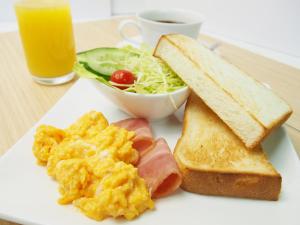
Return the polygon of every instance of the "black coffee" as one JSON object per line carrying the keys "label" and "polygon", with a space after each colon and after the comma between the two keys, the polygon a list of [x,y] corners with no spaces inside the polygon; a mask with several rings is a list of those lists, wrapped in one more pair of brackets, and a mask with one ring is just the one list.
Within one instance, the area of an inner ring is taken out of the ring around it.
{"label": "black coffee", "polygon": [[179,24],[183,24],[184,22],[177,21],[167,20],[155,20],[156,22],[165,23]]}

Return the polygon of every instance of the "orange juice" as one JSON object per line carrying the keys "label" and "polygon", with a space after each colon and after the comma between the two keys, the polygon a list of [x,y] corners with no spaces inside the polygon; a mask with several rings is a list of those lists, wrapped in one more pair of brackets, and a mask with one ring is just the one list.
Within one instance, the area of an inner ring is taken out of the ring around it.
{"label": "orange juice", "polygon": [[71,72],[76,57],[70,9],[69,1],[63,0],[23,0],[15,3],[15,9],[18,20],[19,28],[20,33],[29,69],[33,76],[43,78],[55,78],[67,75]]}

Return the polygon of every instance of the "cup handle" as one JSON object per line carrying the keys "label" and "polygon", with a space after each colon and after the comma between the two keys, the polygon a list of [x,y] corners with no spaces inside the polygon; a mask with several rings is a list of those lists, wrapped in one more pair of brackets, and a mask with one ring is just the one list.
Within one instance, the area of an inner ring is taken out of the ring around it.
{"label": "cup handle", "polygon": [[118,31],[121,37],[125,40],[132,43],[136,44],[140,44],[141,43],[136,40],[130,37],[125,34],[124,29],[127,26],[134,26],[139,32],[141,35],[141,28],[139,24],[134,20],[130,19],[125,20],[121,21],[118,27]]}

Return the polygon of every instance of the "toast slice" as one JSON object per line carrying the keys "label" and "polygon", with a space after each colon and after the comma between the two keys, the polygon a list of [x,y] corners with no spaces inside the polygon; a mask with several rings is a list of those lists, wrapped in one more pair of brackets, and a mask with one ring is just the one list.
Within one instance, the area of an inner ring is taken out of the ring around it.
{"label": "toast slice", "polygon": [[255,80],[205,47],[195,40],[186,36],[177,34],[162,36],[155,49],[154,55],[160,58],[168,64],[196,94],[222,119],[243,142],[249,148],[255,148],[271,130],[280,125],[289,117],[292,112],[290,106],[259,82]]}
{"label": "toast slice", "polygon": [[209,195],[218,195],[260,199],[269,200],[277,200],[281,189],[281,176],[268,161],[260,145],[251,150],[247,149],[241,141],[229,128],[199,97],[192,93],[188,100],[185,111],[184,119],[183,132],[176,145],[174,155],[183,176],[182,188],[190,192]]}

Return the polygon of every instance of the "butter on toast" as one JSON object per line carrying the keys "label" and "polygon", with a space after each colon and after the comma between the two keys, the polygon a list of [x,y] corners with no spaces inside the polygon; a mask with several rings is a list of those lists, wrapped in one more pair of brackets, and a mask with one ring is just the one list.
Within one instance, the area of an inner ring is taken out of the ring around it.
{"label": "butter on toast", "polygon": [[216,195],[240,197],[270,200],[277,200],[281,189],[281,177],[268,160],[260,145],[251,150],[247,149],[241,141],[217,115],[196,95],[192,93],[188,100],[185,111],[184,119],[183,132],[176,145],[174,155],[183,176],[182,188],[188,191],[208,195]]}
{"label": "butter on toast", "polygon": [[249,148],[254,148],[269,134],[271,130],[280,125],[291,115],[292,110],[288,104],[259,82],[255,80],[239,69],[226,61],[213,52],[208,49],[192,38],[183,35],[175,34],[161,36],[155,50],[154,55],[160,58],[168,64],[197,95],[222,119],[245,144]]}

